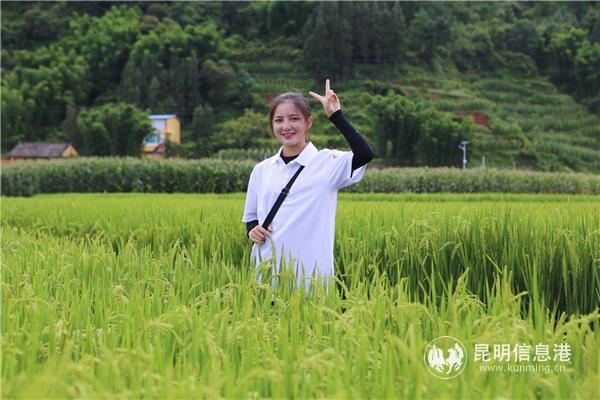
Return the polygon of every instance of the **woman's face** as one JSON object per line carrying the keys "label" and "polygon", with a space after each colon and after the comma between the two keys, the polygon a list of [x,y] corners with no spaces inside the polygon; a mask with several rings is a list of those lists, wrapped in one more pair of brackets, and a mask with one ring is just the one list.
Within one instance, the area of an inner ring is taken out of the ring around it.
{"label": "woman's face", "polygon": [[302,149],[304,145],[308,131],[312,125],[313,117],[305,118],[301,111],[290,101],[285,101],[277,106],[273,115],[272,126],[273,132],[283,145],[291,149]]}

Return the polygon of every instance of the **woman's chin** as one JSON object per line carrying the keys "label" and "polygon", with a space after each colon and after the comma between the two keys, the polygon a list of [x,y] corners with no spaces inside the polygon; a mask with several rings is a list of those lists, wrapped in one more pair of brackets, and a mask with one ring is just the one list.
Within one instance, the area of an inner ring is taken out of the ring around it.
{"label": "woman's chin", "polygon": [[280,138],[282,139],[280,140],[283,145],[292,147],[295,146],[300,145],[304,142],[295,137],[293,137],[288,139],[284,138]]}

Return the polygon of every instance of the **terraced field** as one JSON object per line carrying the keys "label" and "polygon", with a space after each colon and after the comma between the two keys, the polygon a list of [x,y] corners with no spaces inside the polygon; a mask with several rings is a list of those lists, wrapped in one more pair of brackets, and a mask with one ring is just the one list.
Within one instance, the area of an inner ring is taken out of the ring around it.
{"label": "terraced field", "polygon": [[[364,92],[369,80],[375,80],[381,88],[389,88],[408,95],[417,96],[438,110],[457,113],[464,112],[482,112],[489,123],[479,127],[476,142],[471,144],[471,166],[480,166],[484,155],[486,165],[493,167],[516,167],[549,171],[561,170],[594,173],[600,173],[600,116],[592,114],[582,105],[575,102],[570,96],[559,93],[554,85],[542,78],[506,79],[449,75],[426,73],[416,68],[403,67],[384,71],[381,67],[355,66],[353,77],[337,80],[334,86],[352,100],[344,103],[352,109],[353,103]],[[292,89],[307,93],[318,84],[296,64],[284,62],[267,62],[263,63],[246,63],[242,65],[257,82],[260,91],[272,96]],[[336,131],[329,130],[330,135]]]}

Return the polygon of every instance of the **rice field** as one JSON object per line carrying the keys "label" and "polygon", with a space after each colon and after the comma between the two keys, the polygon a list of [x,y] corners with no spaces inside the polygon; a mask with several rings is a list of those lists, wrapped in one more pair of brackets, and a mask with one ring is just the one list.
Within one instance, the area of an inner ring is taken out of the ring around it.
{"label": "rice field", "polygon": [[[173,194],[73,194],[41,195],[28,198],[2,198],[2,304],[1,327],[2,363],[2,398],[512,398],[599,398],[600,322],[600,203],[597,197],[557,195],[401,195],[344,193],[339,196],[335,249],[337,282],[328,290],[318,281],[307,290],[293,290],[295,279],[288,271],[279,271],[279,285],[260,284],[249,261],[250,248],[241,219],[245,194],[213,195]],[[458,376],[445,380],[431,372],[432,360],[428,344],[441,336],[455,337],[466,349]]]}

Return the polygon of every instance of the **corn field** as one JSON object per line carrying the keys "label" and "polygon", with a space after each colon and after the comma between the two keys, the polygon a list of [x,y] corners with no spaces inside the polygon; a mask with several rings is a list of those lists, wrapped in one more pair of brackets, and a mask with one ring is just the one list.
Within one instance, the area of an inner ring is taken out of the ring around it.
{"label": "corn field", "polygon": [[[556,398],[599,398],[600,294],[600,203],[595,196],[472,194],[339,194],[335,248],[336,282],[327,289],[319,280],[307,290],[293,290],[295,279],[289,271],[270,271],[279,277],[277,286],[260,282],[249,261],[250,248],[241,219],[245,194],[60,194],[2,198],[2,398]],[[441,336],[453,336],[465,346],[467,359],[459,376],[443,380],[429,373],[424,356],[428,343]],[[570,348],[570,354],[544,361],[481,360],[473,352],[484,344],[541,349]],[[514,365],[538,363],[547,369],[516,371]],[[267,261],[261,272],[271,270]]]}

